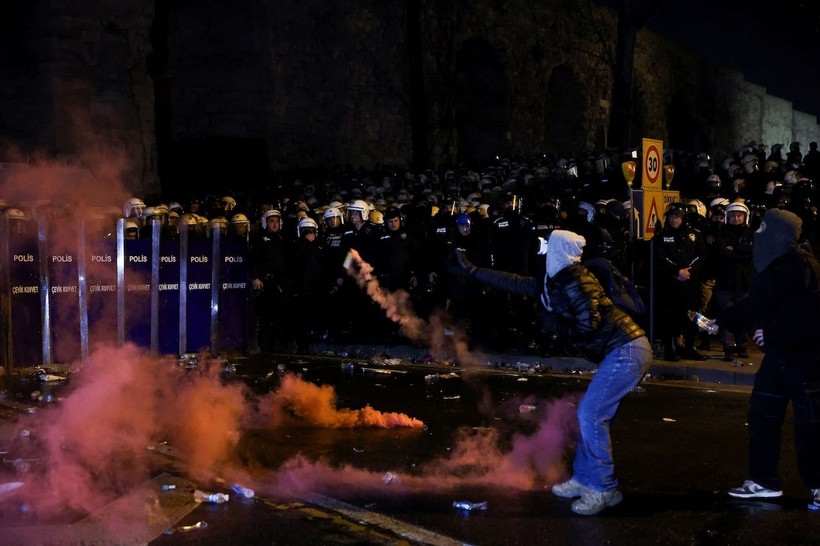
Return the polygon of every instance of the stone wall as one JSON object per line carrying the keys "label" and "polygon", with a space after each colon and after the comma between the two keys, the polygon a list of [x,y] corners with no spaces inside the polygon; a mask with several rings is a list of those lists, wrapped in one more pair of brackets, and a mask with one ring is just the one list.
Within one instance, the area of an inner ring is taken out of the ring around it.
{"label": "stone wall", "polygon": [[36,1],[30,2],[5,2],[2,14],[0,72],[12,75],[0,91],[0,139],[6,160],[29,160],[47,158],[81,165],[102,180],[122,185],[136,193],[144,194],[157,190],[153,84],[146,71],[146,62],[151,49],[149,35],[153,17],[153,3],[142,0],[87,2],[77,8],[74,1]]}
{"label": "stone wall", "polygon": [[[75,160],[101,177],[117,178],[134,193],[149,194],[162,187],[202,191],[208,186],[231,187],[262,182],[282,169],[328,169],[347,164],[368,169],[380,164],[407,165],[413,157],[408,29],[408,3],[371,0],[301,1],[248,0],[157,3],[147,0],[84,2],[81,10],[65,0],[36,0],[0,8],[0,68],[6,79],[0,90],[0,138],[7,146],[1,159],[18,161],[34,155]],[[522,156],[605,147],[612,83],[611,67],[616,21],[613,13],[586,0],[555,0],[537,3],[526,0],[418,0],[427,154],[437,167],[464,161],[480,164],[498,153]],[[789,100],[769,96],[764,88],[745,81],[742,74],[718,69],[646,30],[638,35],[635,63],[636,100],[632,137],[636,146],[643,136],[659,138],[675,148],[726,153],[753,139],[767,143],[820,140],[816,116],[794,111]]]}

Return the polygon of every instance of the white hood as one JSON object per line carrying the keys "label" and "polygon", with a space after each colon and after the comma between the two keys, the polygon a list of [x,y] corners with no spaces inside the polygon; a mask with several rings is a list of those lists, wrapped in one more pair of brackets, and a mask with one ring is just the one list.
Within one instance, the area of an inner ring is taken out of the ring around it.
{"label": "white hood", "polygon": [[580,263],[582,251],[586,241],[583,237],[573,232],[564,230],[556,230],[551,233],[548,242],[548,246],[546,258],[546,269],[548,277],[553,277],[560,271],[566,267],[575,263]]}

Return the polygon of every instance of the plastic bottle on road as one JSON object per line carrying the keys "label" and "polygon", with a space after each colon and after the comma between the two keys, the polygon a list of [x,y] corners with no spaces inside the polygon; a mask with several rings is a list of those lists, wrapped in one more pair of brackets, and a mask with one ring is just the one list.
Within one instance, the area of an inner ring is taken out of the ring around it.
{"label": "plastic bottle on road", "polygon": [[210,493],[199,490],[195,490],[194,494],[194,498],[196,502],[219,503],[223,503],[229,501],[229,495],[224,493]]}
{"label": "plastic bottle on road", "polygon": [[244,487],[238,484],[234,484],[229,488],[233,491],[238,495],[242,497],[249,498],[254,498],[255,494],[254,490],[249,488]]}

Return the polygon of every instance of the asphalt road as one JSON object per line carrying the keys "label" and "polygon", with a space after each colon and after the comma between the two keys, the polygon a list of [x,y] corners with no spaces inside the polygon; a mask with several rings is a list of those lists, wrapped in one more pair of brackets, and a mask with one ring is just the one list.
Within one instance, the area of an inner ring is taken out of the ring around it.
{"label": "asphalt road", "polygon": [[[44,522],[17,512],[14,497],[0,498],[0,544],[144,543],[161,544],[729,544],[820,544],[820,514],[807,511],[808,493],[796,473],[790,423],[784,429],[782,465],[786,496],[771,502],[731,500],[724,492],[746,478],[746,414],[748,390],[682,382],[646,382],[624,400],[612,426],[616,470],[625,498],[622,504],[594,518],[573,515],[567,500],[554,497],[547,488],[551,482],[565,477],[572,443],[572,403],[583,391],[589,375],[545,375],[483,370],[472,372],[433,366],[379,366],[343,359],[293,357],[240,363],[226,380],[243,380],[259,396],[278,390],[285,373],[294,372],[309,384],[333,386],[338,409],[358,410],[368,405],[381,412],[400,412],[424,422],[424,428],[330,428],[293,415],[276,426],[246,427],[236,448],[236,459],[250,474],[257,498],[218,504],[195,504],[191,499],[194,487],[225,491],[227,484],[193,483],[172,445],[154,452],[152,481],[139,486],[152,492],[154,505],[162,508],[165,517],[118,537],[100,522],[110,505],[93,514]],[[453,508],[454,501],[487,502],[486,509],[469,511]],[[158,493],[160,484],[176,483],[177,489]],[[0,480],[27,479],[26,473]]]}

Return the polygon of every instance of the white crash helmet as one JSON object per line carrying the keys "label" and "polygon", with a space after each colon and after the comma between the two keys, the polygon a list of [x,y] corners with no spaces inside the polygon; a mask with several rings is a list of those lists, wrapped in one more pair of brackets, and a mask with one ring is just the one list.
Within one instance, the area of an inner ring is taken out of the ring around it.
{"label": "white crash helmet", "polygon": [[728,223],[728,217],[730,212],[743,212],[745,215],[745,224],[748,225],[750,221],[750,210],[746,204],[738,202],[734,202],[725,207],[724,225]]}
{"label": "white crash helmet", "polygon": [[318,225],[316,221],[309,217],[301,219],[298,223],[296,229],[297,233],[297,237],[301,238],[304,234],[306,229],[312,229],[316,232],[318,232]]}
{"label": "white crash helmet", "polygon": [[357,212],[360,214],[363,221],[367,221],[369,216],[370,211],[368,205],[365,201],[360,199],[357,199],[350,202],[348,206],[348,218],[350,218],[350,212]]}
{"label": "white crash helmet", "polygon": [[261,226],[264,230],[267,226],[267,219],[270,217],[277,217],[281,219],[281,211],[274,209],[272,209],[267,211],[262,214],[260,220]]}
{"label": "white crash helmet", "polygon": [[144,211],[146,207],[145,203],[139,198],[132,197],[128,199],[125,203],[123,207],[123,218],[141,218]]}
{"label": "white crash helmet", "polygon": [[339,208],[330,206],[323,214],[323,219],[327,220],[331,218],[339,218],[340,222],[344,222],[344,216],[342,212]]}

